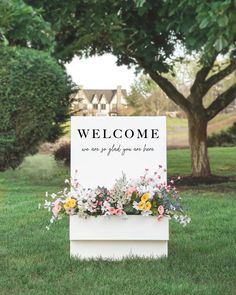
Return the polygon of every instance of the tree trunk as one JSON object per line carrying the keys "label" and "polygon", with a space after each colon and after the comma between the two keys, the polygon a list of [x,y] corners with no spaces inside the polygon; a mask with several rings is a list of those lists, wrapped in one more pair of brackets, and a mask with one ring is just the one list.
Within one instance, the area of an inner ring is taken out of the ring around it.
{"label": "tree trunk", "polygon": [[188,114],[189,139],[189,143],[191,152],[192,172],[192,177],[203,177],[210,176],[211,174],[210,166],[208,158],[207,145],[207,124],[208,122],[205,116],[200,112],[194,112]]}

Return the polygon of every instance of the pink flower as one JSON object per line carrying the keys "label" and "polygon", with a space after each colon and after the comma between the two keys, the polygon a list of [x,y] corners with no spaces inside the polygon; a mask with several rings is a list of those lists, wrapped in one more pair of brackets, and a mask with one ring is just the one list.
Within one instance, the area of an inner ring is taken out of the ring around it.
{"label": "pink flower", "polygon": [[129,187],[127,191],[127,195],[130,196],[136,191],[136,188],[132,186],[130,187]]}
{"label": "pink flower", "polygon": [[121,209],[116,209],[115,215],[119,216],[123,215],[123,210]]}
{"label": "pink flower", "polygon": [[112,207],[111,206],[108,210],[110,215],[116,215],[116,209]]}
{"label": "pink flower", "polygon": [[158,208],[158,211],[160,215],[163,215],[164,213],[164,208],[161,204]]}
{"label": "pink flower", "polygon": [[54,206],[52,210],[53,213],[55,217],[57,217],[59,212],[60,212],[62,207],[61,207],[60,203],[60,199],[57,199],[54,204]]}

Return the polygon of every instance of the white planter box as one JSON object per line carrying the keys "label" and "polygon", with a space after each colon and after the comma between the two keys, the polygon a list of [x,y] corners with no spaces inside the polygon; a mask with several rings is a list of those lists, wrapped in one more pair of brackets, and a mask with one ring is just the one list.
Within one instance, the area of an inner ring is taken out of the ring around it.
{"label": "white planter box", "polygon": [[70,216],[70,256],[76,256],[82,259],[97,258],[118,260],[127,257],[132,257],[132,256],[156,258],[168,255],[169,225],[169,220],[166,216],[159,221],[153,216],[147,216],[149,217],[131,215],[126,217],[112,216],[106,216],[90,217],[86,219],[79,218],[76,214],[75,216]]}

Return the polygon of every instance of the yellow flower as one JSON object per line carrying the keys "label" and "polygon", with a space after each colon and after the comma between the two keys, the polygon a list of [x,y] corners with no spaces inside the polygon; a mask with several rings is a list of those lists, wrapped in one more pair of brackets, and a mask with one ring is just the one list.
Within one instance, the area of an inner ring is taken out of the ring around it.
{"label": "yellow flower", "polygon": [[152,206],[150,202],[148,202],[150,201],[146,202],[144,210],[147,211],[149,211],[150,210]]}
{"label": "yellow flower", "polygon": [[69,208],[69,203],[65,203],[64,205],[64,209],[69,209],[70,207]]}
{"label": "yellow flower", "polygon": [[73,208],[76,206],[76,200],[74,199],[70,199],[70,207]]}
{"label": "yellow flower", "polygon": [[144,202],[148,201],[150,194],[149,193],[146,193],[141,197],[141,201]]}
{"label": "yellow flower", "polygon": [[143,210],[144,209],[146,204],[144,203],[146,202],[140,201],[137,206],[139,210]]}
{"label": "yellow flower", "polygon": [[66,199],[66,201],[64,205],[64,208],[67,209],[74,208],[76,205],[76,200],[71,198],[67,198],[69,199]]}

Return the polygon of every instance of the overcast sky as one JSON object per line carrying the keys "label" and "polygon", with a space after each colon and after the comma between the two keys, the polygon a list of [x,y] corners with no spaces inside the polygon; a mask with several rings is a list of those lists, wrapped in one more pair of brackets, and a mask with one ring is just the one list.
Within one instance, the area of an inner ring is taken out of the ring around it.
{"label": "overcast sky", "polygon": [[82,86],[86,89],[115,89],[119,85],[128,90],[136,77],[134,73],[136,69],[129,69],[125,66],[116,66],[116,57],[110,54],[107,54],[102,56],[97,57],[93,57],[86,59],[80,59],[77,57],[74,58],[71,63],[67,64],[66,67],[68,73],[76,84]]}

